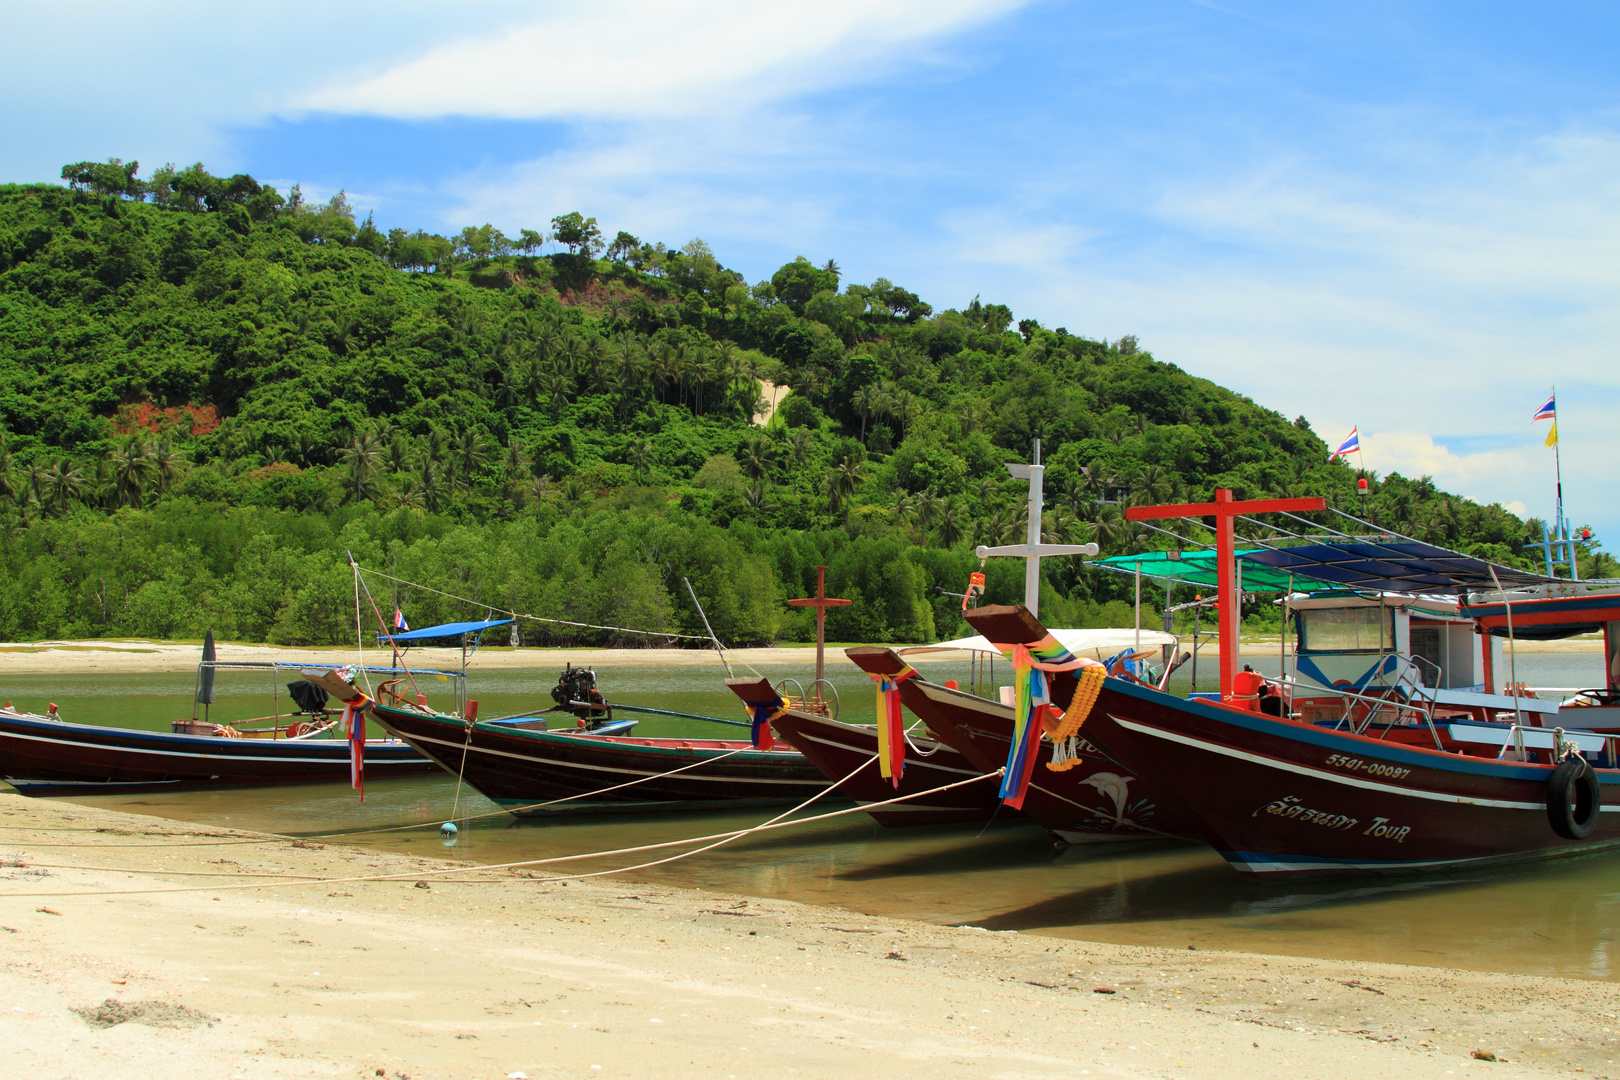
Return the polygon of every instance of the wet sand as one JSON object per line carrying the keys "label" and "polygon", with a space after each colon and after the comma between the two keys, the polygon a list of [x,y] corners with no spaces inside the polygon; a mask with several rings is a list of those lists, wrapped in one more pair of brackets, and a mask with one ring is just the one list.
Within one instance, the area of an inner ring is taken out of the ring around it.
{"label": "wet sand", "polygon": [[[193,671],[200,659],[200,642],[121,640],[91,640],[0,644],[0,674],[80,674],[104,672],[133,673]],[[564,662],[601,668],[626,665],[712,666],[717,673],[723,670],[713,649],[606,649],[481,647],[469,663],[469,671],[560,667]],[[295,648],[223,642],[218,645],[218,659],[239,661],[310,660],[331,663],[353,663],[357,653],[352,649],[301,647]],[[727,650],[726,656],[739,672],[746,672],[750,665],[813,664],[813,645],[795,645],[766,648]],[[1603,654],[1600,636],[1563,641],[1518,643],[1520,653]],[[409,667],[454,670],[460,668],[461,652],[455,649],[413,649],[406,655]],[[1274,638],[1244,639],[1242,656],[1277,656],[1278,641]],[[962,663],[964,652],[908,656],[913,664]],[[840,646],[827,646],[826,663],[853,668]],[[363,653],[366,664],[379,665],[389,662],[388,651],[369,648]],[[1219,647],[1212,642],[1199,645],[1200,660],[1219,656]]]}
{"label": "wet sand", "polygon": [[[171,1077],[778,1077],[1386,1077],[1616,1075],[1609,1055],[1620,1031],[1620,987],[1606,983],[1190,950],[1129,947],[875,918],[830,908],[603,879],[562,883],[526,870],[439,874],[457,864],[165,821],[52,801],[0,795],[0,1018],[15,1076]],[[291,881],[399,873],[389,882]]]}

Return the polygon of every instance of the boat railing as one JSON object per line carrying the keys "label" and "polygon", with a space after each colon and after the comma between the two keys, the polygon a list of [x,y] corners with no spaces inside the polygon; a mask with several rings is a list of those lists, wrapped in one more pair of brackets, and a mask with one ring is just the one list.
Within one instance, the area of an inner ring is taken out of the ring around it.
{"label": "boat railing", "polygon": [[[1432,703],[1419,696],[1391,696],[1371,694],[1284,676],[1280,681],[1294,691],[1303,690],[1311,694],[1324,693],[1339,697],[1346,702],[1339,720],[1334,723],[1334,730],[1346,727],[1354,734],[1363,735],[1380,714],[1391,714],[1392,722],[1385,725],[1380,738],[1387,734],[1390,727],[1401,726],[1403,717],[1409,715],[1427,727],[1438,749],[1443,749],[1443,743],[1434,723]],[[1365,704],[1367,711],[1358,724],[1354,715],[1356,703]],[[1399,686],[1388,686],[1393,690]]]}
{"label": "boat railing", "polygon": [[[774,688],[788,708],[836,720],[839,712],[839,701],[836,689],[825,678],[812,681],[809,693],[798,679],[791,677],[784,677],[775,684]],[[831,691],[832,696],[829,700],[821,692],[823,688]],[[788,689],[790,684],[798,690],[797,694],[790,693]]]}

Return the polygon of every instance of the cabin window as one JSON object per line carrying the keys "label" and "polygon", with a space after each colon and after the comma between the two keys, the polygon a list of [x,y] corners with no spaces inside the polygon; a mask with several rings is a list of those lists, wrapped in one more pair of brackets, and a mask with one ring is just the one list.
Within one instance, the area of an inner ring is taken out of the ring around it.
{"label": "cabin window", "polygon": [[1299,630],[1299,652],[1341,652],[1354,651],[1387,652],[1394,650],[1394,609],[1366,606],[1300,610],[1296,612]]}

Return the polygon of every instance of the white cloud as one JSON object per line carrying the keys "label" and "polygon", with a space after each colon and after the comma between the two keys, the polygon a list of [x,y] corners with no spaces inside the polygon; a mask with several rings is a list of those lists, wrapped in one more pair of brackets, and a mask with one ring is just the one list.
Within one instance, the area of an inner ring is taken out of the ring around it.
{"label": "white cloud", "polygon": [[512,119],[732,115],[762,101],[887,72],[894,66],[893,53],[1006,13],[1027,0],[891,0],[878,6],[856,0],[819,0],[815,3],[760,3],[749,0],[718,0],[700,5],[638,0],[604,0],[588,5],[548,5],[543,15],[443,45],[372,75],[336,81],[296,99],[294,105],[315,110],[415,119],[457,115]]}

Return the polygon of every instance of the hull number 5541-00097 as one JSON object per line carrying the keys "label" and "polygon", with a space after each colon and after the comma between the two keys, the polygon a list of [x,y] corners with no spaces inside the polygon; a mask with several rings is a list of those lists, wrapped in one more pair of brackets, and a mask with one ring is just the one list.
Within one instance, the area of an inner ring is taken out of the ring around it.
{"label": "hull number 5541-00097", "polygon": [[1411,769],[1335,754],[1325,759],[1328,766],[1361,772],[1369,775],[1399,779],[1410,775]]}

